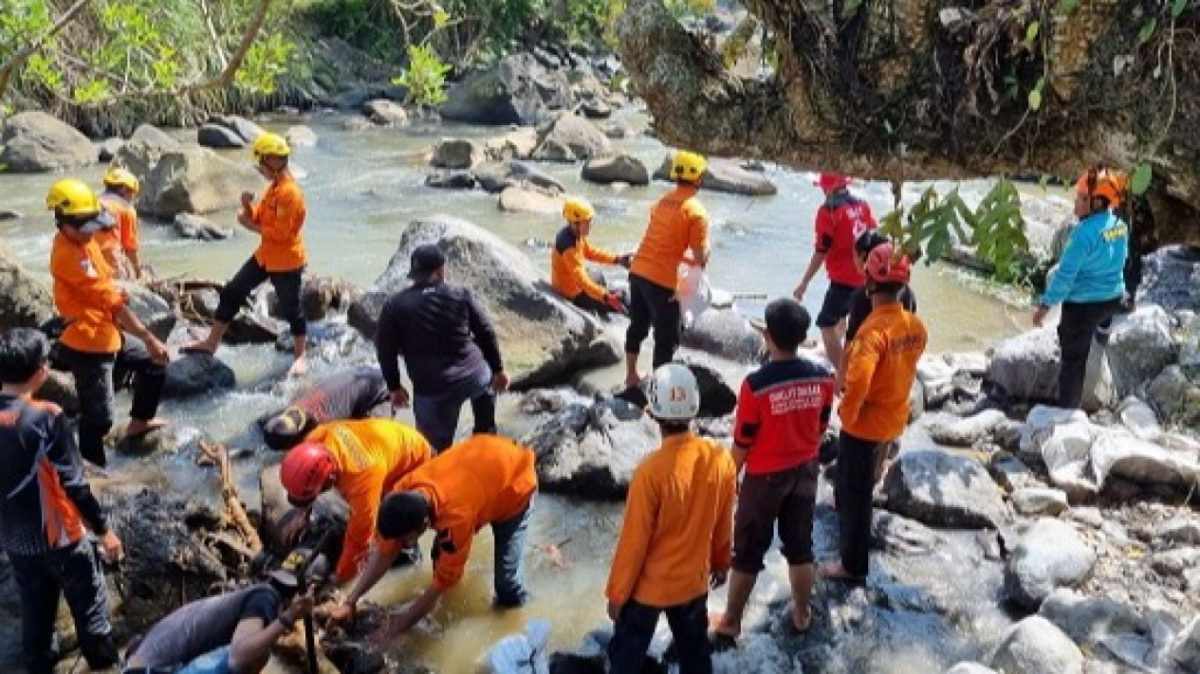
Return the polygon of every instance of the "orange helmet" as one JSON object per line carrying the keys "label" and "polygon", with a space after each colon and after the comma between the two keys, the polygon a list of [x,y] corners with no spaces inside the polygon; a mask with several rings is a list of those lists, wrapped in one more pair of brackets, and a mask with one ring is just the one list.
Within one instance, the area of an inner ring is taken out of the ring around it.
{"label": "orange helmet", "polygon": [[878,283],[893,283],[908,284],[911,273],[911,263],[909,257],[905,254],[891,242],[887,241],[877,245],[868,253],[865,265],[868,276]]}
{"label": "orange helmet", "polygon": [[331,485],[337,467],[332,455],[324,445],[314,442],[304,442],[289,451],[281,464],[280,473],[281,482],[288,495],[289,502],[294,506],[301,507],[309,505],[327,488]]}
{"label": "orange helmet", "polygon": [[1077,193],[1090,197],[1101,197],[1106,199],[1112,208],[1119,208],[1122,204],[1127,185],[1127,178],[1123,173],[1102,167],[1096,167],[1084,172],[1077,181],[1075,187]]}

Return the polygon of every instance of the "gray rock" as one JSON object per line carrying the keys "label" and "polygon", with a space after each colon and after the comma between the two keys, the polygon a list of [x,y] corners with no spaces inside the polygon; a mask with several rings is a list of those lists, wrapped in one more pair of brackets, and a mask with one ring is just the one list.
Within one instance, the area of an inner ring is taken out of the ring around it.
{"label": "gray rock", "polygon": [[450,278],[470,289],[491,314],[501,345],[506,367],[517,390],[566,382],[579,370],[613,364],[619,361],[620,347],[596,318],[579,311],[554,294],[528,256],[496,236],[469,222],[446,215],[415,220],[406,228],[398,248],[389,265],[370,290],[352,304],[349,316],[352,325],[369,338],[373,338],[380,308],[388,296],[408,286],[407,274],[411,252],[418,245],[435,242],[446,255]]}
{"label": "gray rock", "polygon": [[1136,438],[1124,430],[1116,431],[1105,429],[1098,432],[1090,450],[1092,469],[1102,485],[1107,477],[1116,477],[1142,484],[1161,485],[1183,488],[1190,488],[1197,478],[1198,466],[1196,452],[1175,450]]}
{"label": "gray rock", "polygon": [[632,136],[634,132],[630,127],[624,124],[611,121],[600,125],[601,131],[609,138],[613,140],[618,140],[627,138]]}
{"label": "gray rock", "polygon": [[561,213],[564,199],[556,194],[551,194],[539,189],[514,186],[503,189],[497,201],[500,211],[549,215]]}
{"label": "gray rock", "polygon": [[1053,517],[1059,515],[1069,507],[1067,495],[1063,490],[1045,488],[1022,488],[1013,492],[1011,498],[1015,510],[1022,515],[1031,516],[1044,515]]}
{"label": "gray rock", "polygon": [[401,105],[386,99],[374,99],[363,104],[363,113],[372,123],[382,126],[406,126],[409,122],[409,116],[406,110]]}
{"label": "gray rock", "polygon": [[685,357],[681,360],[691,371],[695,377],[700,394],[700,409],[698,413],[698,417],[723,417],[734,412],[737,401],[737,394],[719,372],[710,365],[694,358]]}
{"label": "gray rock", "polygon": [[522,52],[502,58],[497,64],[486,70],[469,75],[448,90],[448,101],[439,109],[443,119],[483,124],[514,124],[533,125],[549,119],[554,112],[571,108],[573,104],[570,93],[570,84],[563,70],[548,68],[530,53]]}
{"label": "gray rock", "polygon": [[1175,517],[1159,525],[1157,529],[1157,536],[1167,542],[1200,545],[1200,523],[1193,519],[1184,517]]}
{"label": "gray rock", "polygon": [[67,372],[51,369],[45,382],[34,394],[34,399],[50,402],[58,405],[68,414],[77,414],[79,410],[79,400],[73,376]]}
{"label": "gray rock", "polygon": [[563,163],[575,163],[579,158],[567,144],[557,139],[547,139],[540,143],[531,158],[539,161]]}
{"label": "gray rock", "polygon": [[1200,311],[1200,249],[1183,246],[1166,246],[1144,257],[1143,282],[1139,287],[1138,298],[1139,303],[1153,303],[1168,311],[1176,311],[1182,309]]}
{"label": "gray rock", "polygon": [[1189,547],[1168,550],[1155,553],[1151,559],[1151,568],[1162,576],[1183,577],[1185,572],[1196,567],[1200,561],[1200,548]]}
{"label": "gray rock", "polygon": [[1038,614],[1054,624],[1076,643],[1094,645],[1107,635],[1146,631],[1146,624],[1135,608],[1126,603],[1103,596],[1085,595],[1073,590],[1063,588],[1054,590],[1041,604]]}
{"label": "gray rock", "polygon": [[233,234],[233,229],[219,226],[204,217],[190,213],[180,213],[175,215],[173,222],[176,232],[181,238],[194,239],[205,241],[211,241],[229,239]]}
{"label": "gray rock", "polygon": [[611,116],[613,111],[611,106],[605,101],[601,99],[592,99],[583,102],[580,106],[580,110],[587,119],[606,119]]}
{"label": "gray rock", "polygon": [[186,353],[171,361],[166,368],[166,379],[163,390],[163,398],[182,398],[206,394],[214,391],[232,389],[236,383],[235,374],[231,368],[211,354],[199,353]]}
{"label": "gray rock", "polygon": [[0,240],[0,331],[18,327],[37,327],[55,315],[52,292],[43,282],[36,278],[18,261],[14,252],[4,242]]}
{"label": "gray rock", "polygon": [[301,147],[311,147],[316,145],[318,137],[315,131],[310,127],[306,125],[293,125],[286,130],[285,134],[285,138],[292,148]]}
{"label": "gray rock", "polygon": [[1084,658],[1078,647],[1060,630],[1052,623],[1039,616],[1031,616],[1010,627],[988,659],[988,664],[998,670],[1015,674],[1082,674]]}
{"label": "gray rock", "polygon": [[887,509],[935,527],[970,528],[1001,528],[1011,519],[1001,491],[982,465],[973,459],[939,450],[919,450],[901,453],[884,478],[882,489]]}
{"label": "gray rock", "polygon": [[1162,674],[1194,674],[1200,670],[1200,617],[1195,617],[1173,639],[1164,656],[1161,668]]}
{"label": "gray rock", "polygon": [[217,149],[229,149],[245,147],[247,143],[237,132],[227,127],[212,123],[208,123],[201,126],[197,131],[197,141],[199,145]]}
{"label": "gray rock", "polygon": [[876,510],[873,515],[871,534],[871,548],[895,554],[908,555],[918,555],[929,554],[945,543],[944,539],[933,530],[918,522],[886,511]]}
{"label": "gray rock", "polygon": [[538,141],[537,130],[532,127],[520,127],[502,136],[489,139],[485,144],[484,152],[489,161],[501,161],[509,159],[530,159],[537,146]]}
{"label": "gray rock", "polygon": [[253,191],[263,185],[263,178],[247,163],[235,163],[219,156],[211,150],[204,148],[187,148],[182,150],[169,152],[161,156],[148,178],[144,180],[138,210],[163,219],[173,219],[177,213],[194,213],[203,214],[223,209],[239,207],[242,191]]}
{"label": "gray rock", "polygon": [[[113,165],[121,166],[129,170],[144,183],[163,154],[183,149],[181,144],[163,131],[151,125],[143,124],[138,127],[128,141],[123,144],[112,161]],[[139,212],[145,212],[140,199],[138,207]]]}
{"label": "gray rock", "polygon": [[469,169],[482,160],[483,156],[482,152],[474,142],[466,139],[452,138],[441,138],[434,147],[430,163],[433,167],[451,169]]}
{"label": "gray rock", "polygon": [[1010,601],[1027,610],[1037,610],[1045,599],[1057,588],[1074,586],[1087,578],[1096,562],[1096,554],[1080,537],[1073,527],[1056,519],[1040,518],[1026,531],[1008,559],[1004,576],[1005,588]]}
{"label": "gray rock", "polygon": [[992,669],[975,662],[961,662],[956,664],[944,672],[944,674],[1000,674]]}
{"label": "gray rock", "polygon": [[24,111],[7,118],[0,136],[0,163],[9,172],[24,173],[54,171],[88,166],[96,162],[97,155],[95,147],[87,137],[73,127],[44,112],[38,111]]}
{"label": "gray rock", "polygon": [[645,165],[637,158],[627,154],[621,154],[616,156],[591,159],[584,164],[581,175],[584,180],[602,184],[608,184],[616,182],[627,183],[631,185],[649,185],[649,173]]}
{"label": "gray rock", "polygon": [[938,443],[951,446],[968,447],[989,436],[992,430],[1007,418],[1004,413],[998,410],[986,410],[970,417],[962,418],[943,413],[930,420],[926,421],[926,428],[931,438]]}
{"label": "gray rock", "polygon": [[215,115],[206,120],[210,124],[214,124],[228,129],[233,132],[247,144],[253,143],[257,138],[265,132],[258,124],[238,115]]}
{"label": "gray rock", "polygon": [[1130,396],[1121,403],[1117,410],[1117,414],[1122,424],[1134,435],[1140,439],[1150,441],[1155,441],[1163,435],[1163,431],[1158,421],[1157,415],[1153,409],[1146,403],[1137,398]]}
{"label": "gray rock", "polygon": [[427,175],[424,182],[426,186],[433,188],[444,189],[455,189],[468,190],[474,188],[476,181],[474,176],[470,171],[460,170],[439,170]]}
{"label": "gray rock", "polygon": [[681,342],[684,346],[741,362],[752,362],[766,349],[762,336],[747,323],[745,317],[733,309],[714,309],[710,308],[700,313],[683,332]]}
{"label": "gray rock", "polygon": [[[343,279],[306,273],[303,279],[301,291],[301,300],[304,317],[311,322],[322,321],[337,312],[345,312],[362,291],[352,283]],[[273,288],[266,290],[266,302],[269,315],[275,318],[282,319],[277,297]]]}
{"label": "gray rock", "polygon": [[1028,332],[1005,340],[995,347],[985,378],[986,382],[998,387],[1013,399],[1036,401],[1054,400],[1057,396],[1057,383],[1060,361],[1059,349],[1055,331],[1047,328]]}
{"label": "gray rock", "polygon": [[[777,187],[761,173],[744,169],[737,161],[720,158],[711,158],[708,162],[707,169],[703,176],[702,183],[704,190],[753,196],[767,196],[776,194]],[[668,180],[672,155],[668,154],[653,175],[655,180]]]}
{"label": "gray rock", "polygon": [[476,180],[483,189],[490,193],[499,193],[509,187],[536,187],[548,192],[560,193],[564,191],[562,184],[556,179],[524,162],[509,159],[500,161],[488,161],[475,167],[473,172]]}
{"label": "gray rock", "polygon": [[[614,153],[611,141],[591,121],[569,114],[563,114],[538,130],[538,144],[532,155],[534,159],[557,161],[573,161],[577,159],[589,159],[608,156]],[[570,153],[563,153],[561,148],[566,148]]]}
{"label": "gray rock", "polygon": [[161,340],[166,340],[175,326],[176,316],[173,307],[157,294],[143,286],[132,283],[122,282],[121,285],[128,298],[128,306],[148,330]]}
{"label": "gray rock", "polygon": [[1184,406],[1187,392],[1195,387],[1178,365],[1169,365],[1149,384],[1148,393],[1149,399],[1165,418],[1174,417]]}
{"label": "gray rock", "polygon": [[112,161],[117,155],[126,142],[125,139],[118,137],[110,137],[96,144],[98,161],[103,163]]}
{"label": "gray rock", "polygon": [[1133,314],[1115,320],[1111,331],[1107,354],[1118,396],[1123,397],[1131,394],[1145,382],[1151,381],[1160,374],[1165,367],[1176,359],[1178,351],[1171,334],[1171,319],[1161,307],[1151,305],[1138,308]]}

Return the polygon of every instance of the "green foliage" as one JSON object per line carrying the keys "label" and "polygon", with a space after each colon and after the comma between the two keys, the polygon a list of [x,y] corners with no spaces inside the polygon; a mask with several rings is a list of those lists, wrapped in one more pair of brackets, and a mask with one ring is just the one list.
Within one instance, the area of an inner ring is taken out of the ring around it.
{"label": "green foliage", "polygon": [[1132,174],[1130,182],[1130,190],[1134,196],[1141,196],[1145,194],[1149,187],[1153,176],[1153,171],[1151,165],[1147,162],[1141,162],[1135,168]]}
{"label": "green foliage", "polygon": [[714,10],[716,6],[716,0],[665,0],[665,6],[672,14],[678,18],[689,16],[701,16]]}
{"label": "green foliage", "polygon": [[424,105],[437,105],[446,101],[445,78],[451,67],[444,62],[432,48],[427,45],[412,45],[408,46],[409,64],[400,76],[393,79],[393,83],[407,88],[409,101]]}
{"label": "green foliage", "polygon": [[295,50],[295,44],[278,32],[256,41],[247,53],[242,65],[235,75],[235,82],[240,86],[249,90],[270,93],[274,92],[280,75],[284,74]]}

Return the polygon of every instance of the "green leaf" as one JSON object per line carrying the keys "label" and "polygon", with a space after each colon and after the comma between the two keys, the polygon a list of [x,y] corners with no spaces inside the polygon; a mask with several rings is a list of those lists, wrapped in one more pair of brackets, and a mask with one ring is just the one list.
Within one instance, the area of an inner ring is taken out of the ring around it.
{"label": "green leaf", "polygon": [[1060,13],[1066,13],[1068,14],[1075,11],[1079,4],[1079,0],[1059,0],[1058,6],[1057,8]]}
{"label": "green leaf", "polygon": [[864,0],[843,0],[843,15],[852,15],[858,11]]}
{"label": "green leaf", "polygon": [[1171,10],[1171,14],[1172,18],[1178,18],[1187,8],[1189,0],[1174,0]]}
{"label": "green leaf", "polygon": [[1025,44],[1031,47],[1038,36],[1040,28],[1040,21],[1033,21],[1027,28],[1025,38]]}
{"label": "green leaf", "polygon": [[1133,194],[1139,196],[1145,194],[1152,180],[1153,172],[1151,165],[1147,162],[1142,162],[1136,166],[1131,177],[1130,189]]}
{"label": "green leaf", "polygon": [[1036,111],[1040,109],[1042,102],[1042,93],[1040,88],[1035,88],[1028,93],[1028,105],[1029,109]]}
{"label": "green leaf", "polygon": [[1157,27],[1157,17],[1152,17],[1140,28],[1137,38],[1137,44],[1140,46],[1149,40],[1153,35]]}

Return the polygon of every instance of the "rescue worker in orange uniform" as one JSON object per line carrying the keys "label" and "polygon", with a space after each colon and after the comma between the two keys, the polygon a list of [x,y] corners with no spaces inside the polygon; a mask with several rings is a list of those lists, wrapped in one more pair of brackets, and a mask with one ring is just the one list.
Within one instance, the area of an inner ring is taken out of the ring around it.
{"label": "rescue worker in orange uniform", "polygon": [[696,197],[706,169],[706,161],[701,155],[685,151],[678,151],[673,155],[670,176],[676,183],[676,188],[661,198],[651,209],[649,224],[632,262],[630,270],[630,323],[626,335],[626,387],[632,389],[640,384],[637,363],[641,345],[653,326],[654,340],[653,368],[657,368],[671,361],[679,345],[681,334],[681,307],[675,295],[679,276],[678,267],[684,263],[706,267],[710,252],[708,237],[708,213]]}
{"label": "rescue worker in orange uniform", "polygon": [[140,190],[140,182],[129,170],[117,167],[109,170],[103,178],[105,190],[100,196],[101,204],[116,219],[116,227],[99,232],[95,237],[110,265],[114,270],[118,278],[138,280],[142,277],[141,261],[139,256],[140,236],[138,215],[134,204]]}
{"label": "rescue worker in orange uniform", "polygon": [[82,457],[99,466],[105,466],[104,438],[114,423],[114,371],[134,374],[133,400],[130,421],[126,430],[127,436],[138,436],[165,425],[165,421],[156,417],[169,355],[163,343],[147,329],[127,305],[126,294],[116,285],[113,272],[93,238],[96,233],[112,224],[112,216],[103,209],[97,196],[87,185],[78,180],[66,179],[53,183],[45,203],[55,214],[58,231],[53,242],[50,265],[56,307],[67,326],[58,341],[59,359],[72,373],[80,401],[79,446]]}
{"label": "rescue worker in orange uniform", "polygon": [[270,280],[278,296],[281,311],[293,337],[295,358],[289,374],[300,375],[307,371],[306,348],[307,326],[301,303],[302,276],[307,258],[301,231],[306,217],[305,201],[299,185],[287,167],[291,149],[284,138],[274,133],[263,133],[251,144],[258,171],[271,183],[261,199],[256,205],[250,192],[241,195],[242,210],[238,217],[239,223],[261,236],[261,242],[253,255],[223,288],[212,328],[206,338],[182,347],[184,351],[215,352],[230,323],[250,293],[265,281]]}
{"label": "rescue worker in orange uniform", "polygon": [[593,247],[588,240],[595,214],[593,207],[582,199],[573,198],[567,200],[563,208],[563,216],[567,223],[557,235],[551,254],[551,283],[555,290],[581,308],[602,315],[612,312],[624,313],[626,309],[621,297],[592,280],[584,264],[585,260],[611,265],[617,264],[629,268],[632,261],[632,254],[615,255],[607,251]]}
{"label": "rescue worker in orange uniform", "polygon": [[871,297],[873,308],[847,349],[845,387],[839,409],[842,426],[839,439],[838,464],[835,491],[840,528],[840,562],[823,565],[820,572],[826,578],[856,582],[865,582],[869,569],[869,548],[872,520],[872,495],[878,473],[875,466],[884,459],[883,447],[902,435],[908,420],[910,392],[916,373],[916,366],[927,344],[927,331],[920,319],[904,308],[898,296],[910,279],[911,260],[891,241],[876,245],[868,254],[865,266],[867,291]]}
{"label": "rescue worker in orange uniform", "polygon": [[427,440],[411,427],[389,419],[367,419],[354,421],[337,421],[318,426],[298,445],[289,451],[281,464],[280,477],[290,503],[300,510],[284,517],[291,524],[282,531],[285,540],[290,540],[306,525],[312,505],[320,494],[332,487],[349,503],[350,510],[341,554],[335,571],[338,582],[347,582],[353,579],[367,553],[375,529],[380,501],[401,478],[430,459],[432,451]]}
{"label": "rescue worker in orange uniform", "polygon": [[428,588],[398,614],[393,615],[371,640],[380,645],[407,630],[432,611],[441,595],[459,583],[464,574],[476,531],[489,524],[495,541],[494,574],[497,607],[510,608],[522,605],[530,598],[524,583],[523,557],[532,504],[538,486],[533,451],[497,435],[477,434],[449,448],[400,479],[380,507],[374,546],[353,588],[330,615],[336,621],[350,617],[358,600],[379,580],[404,548],[415,545],[419,537],[430,527],[437,533],[432,545],[433,579]]}
{"label": "rescue worker in orange uniform", "polygon": [[657,369],[650,384],[649,411],[661,429],[663,444],[644,459],[635,472],[629,488],[625,516],[607,584],[608,614],[616,625],[608,649],[611,672],[639,674],[661,613],[667,616],[679,658],[681,674],[712,674],[707,604],[708,590],[723,585],[732,564],[733,506],[737,485],[737,470],[730,452],[715,442],[694,436],[689,424],[699,411],[700,395],[694,374],[683,364],[669,363]]}

